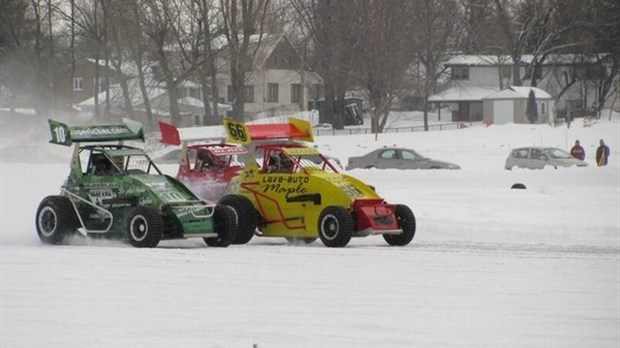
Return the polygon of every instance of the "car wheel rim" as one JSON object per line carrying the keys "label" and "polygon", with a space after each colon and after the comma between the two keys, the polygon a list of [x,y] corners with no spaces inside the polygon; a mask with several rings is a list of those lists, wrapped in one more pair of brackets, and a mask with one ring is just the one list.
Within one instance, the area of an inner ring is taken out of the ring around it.
{"label": "car wheel rim", "polygon": [[337,237],[339,229],[339,223],[337,218],[333,214],[325,215],[321,221],[321,232],[325,239],[329,240],[333,240]]}
{"label": "car wheel rim", "polygon": [[148,230],[148,224],[146,220],[143,216],[138,215],[132,218],[130,224],[130,232],[132,239],[139,242],[145,240]]}
{"label": "car wheel rim", "polygon": [[44,207],[41,211],[39,215],[38,224],[42,235],[49,237],[53,235],[56,229],[57,225],[57,217],[55,211],[50,207]]}

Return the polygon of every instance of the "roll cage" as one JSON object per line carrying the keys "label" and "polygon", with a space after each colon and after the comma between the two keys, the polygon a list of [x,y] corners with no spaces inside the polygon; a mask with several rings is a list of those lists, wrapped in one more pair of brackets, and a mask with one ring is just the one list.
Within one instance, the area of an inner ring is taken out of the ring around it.
{"label": "roll cage", "polygon": [[89,145],[79,147],[76,157],[72,162],[76,170],[78,167],[83,174],[102,175],[146,174],[163,175],[160,170],[142,149],[130,146],[119,144],[114,145]]}
{"label": "roll cage", "polygon": [[256,144],[256,150],[257,154],[263,153],[261,173],[271,173],[275,172],[282,173],[303,173],[307,175],[311,172],[316,170],[334,173],[338,173],[338,171],[327,158],[315,149],[298,144],[280,144],[276,145],[266,144]]}
{"label": "roll cage", "polygon": [[244,148],[239,146],[220,143],[222,144],[204,144],[188,145],[185,154],[187,162],[194,170],[200,170],[204,167],[211,168],[225,168],[233,166],[243,166],[245,156],[247,152]]}

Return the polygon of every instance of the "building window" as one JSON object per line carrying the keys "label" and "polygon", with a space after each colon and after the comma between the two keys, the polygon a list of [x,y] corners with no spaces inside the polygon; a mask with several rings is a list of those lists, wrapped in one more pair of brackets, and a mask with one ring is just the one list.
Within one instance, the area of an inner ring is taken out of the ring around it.
{"label": "building window", "polygon": [[465,66],[453,66],[452,69],[452,79],[455,80],[469,80],[469,67]]}
{"label": "building window", "polygon": [[244,88],[244,102],[253,103],[254,101],[254,86],[250,85],[245,85]]}
{"label": "building window", "polygon": [[501,78],[509,79],[512,75],[512,66],[500,66],[500,74]]}
{"label": "building window", "polygon": [[183,87],[176,88],[177,98],[183,98],[187,96],[187,89]]}
{"label": "building window", "polygon": [[[244,102],[254,102],[254,86],[249,85],[245,85],[244,88]],[[228,102],[233,102],[233,97],[232,86],[228,84],[227,91],[227,98]]]}
{"label": "building window", "polygon": [[191,88],[189,91],[189,96],[198,99],[202,99],[202,88]]}
{"label": "building window", "polygon": [[82,91],[83,89],[83,78],[79,77],[75,77],[74,79],[73,77],[73,90],[76,91]]}
{"label": "building window", "polygon": [[291,84],[291,103],[300,103],[302,99],[302,85],[300,84]]}
{"label": "building window", "polygon": [[267,97],[267,102],[273,103],[277,103],[279,98],[278,97],[278,93],[279,85],[275,83],[268,83],[267,86],[268,90]]}

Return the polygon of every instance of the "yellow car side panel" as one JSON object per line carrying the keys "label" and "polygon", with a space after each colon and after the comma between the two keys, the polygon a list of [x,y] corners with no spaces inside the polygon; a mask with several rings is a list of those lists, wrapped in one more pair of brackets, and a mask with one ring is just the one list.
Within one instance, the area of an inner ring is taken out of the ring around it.
{"label": "yellow car side panel", "polygon": [[380,198],[372,189],[360,181],[352,177],[337,173],[330,173],[319,170],[310,170],[306,172],[290,173],[260,173],[258,166],[251,165],[245,168],[243,173],[233,180],[228,187],[228,194],[239,194],[248,198],[266,221],[266,225],[260,228],[263,236],[294,237],[318,237],[318,218],[324,208],[328,206],[341,206],[349,209],[354,199],[375,199]]}

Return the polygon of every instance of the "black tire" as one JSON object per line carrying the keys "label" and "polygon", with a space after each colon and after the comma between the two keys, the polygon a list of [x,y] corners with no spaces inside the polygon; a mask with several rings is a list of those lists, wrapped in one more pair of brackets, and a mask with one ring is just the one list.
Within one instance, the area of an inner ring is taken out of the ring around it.
{"label": "black tire", "polygon": [[298,245],[305,244],[307,245],[312,243],[318,238],[312,237],[285,237],[285,238],[289,244]]}
{"label": "black tire", "polygon": [[74,233],[79,224],[77,217],[69,198],[62,196],[48,196],[42,200],[37,210],[35,222],[38,236],[44,244],[51,244],[55,245],[64,244],[65,237]]}
{"label": "black tire", "polygon": [[404,231],[402,233],[394,235],[390,234],[382,235],[387,243],[393,246],[404,246],[408,244],[413,240],[416,230],[416,222],[414,214],[408,206],[398,204],[395,209],[395,215],[398,222],[398,226]]}
{"label": "black tire", "polygon": [[352,216],[345,208],[337,206],[327,206],[321,213],[318,220],[319,236],[324,245],[328,247],[342,247],[346,246],[352,237],[354,224]]}
{"label": "black tire", "polygon": [[138,206],[131,211],[127,219],[127,234],[130,244],[139,248],[153,248],[157,246],[159,242],[163,237],[163,230],[164,230],[162,218],[153,207],[147,206]]}
{"label": "black tire", "polygon": [[228,247],[235,239],[237,235],[237,216],[234,209],[229,206],[219,204],[215,207],[215,211],[213,217],[214,230],[218,235],[217,237],[209,238],[203,238],[207,245],[213,247]]}
{"label": "black tire", "polygon": [[257,227],[259,217],[258,213],[249,199],[243,196],[237,195],[228,195],[221,198],[218,203],[233,208],[236,213],[238,223],[237,226],[237,233],[233,244],[246,244],[251,240]]}

